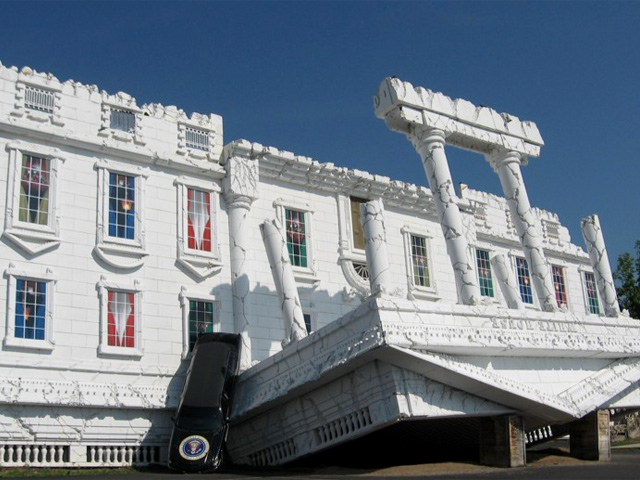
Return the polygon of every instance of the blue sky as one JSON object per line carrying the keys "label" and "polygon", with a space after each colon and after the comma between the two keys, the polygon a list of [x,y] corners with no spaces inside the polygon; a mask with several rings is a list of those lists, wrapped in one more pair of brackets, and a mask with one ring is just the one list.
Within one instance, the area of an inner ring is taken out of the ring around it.
{"label": "blue sky", "polygon": [[[613,269],[621,252],[630,251],[640,236],[639,188],[640,106],[640,1],[346,1],[195,1],[110,0],[60,1],[0,0],[0,62],[6,66],[28,67],[53,74],[62,81],[72,79],[114,93],[124,90],[139,102],[175,105],[187,112],[214,113],[224,116],[225,143],[242,138],[335,164],[427,186],[420,159],[403,135],[392,132],[373,113],[372,98],[384,77],[394,75],[410,83],[536,122],[545,142],[540,157],[532,159],[523,172],[532,205],[557,213],[577,244],[583,245],[579,220],[596,212],[600,218]],[[454,182],[501,195],[499,179],[481,156],[449,148],[447,153]]]}

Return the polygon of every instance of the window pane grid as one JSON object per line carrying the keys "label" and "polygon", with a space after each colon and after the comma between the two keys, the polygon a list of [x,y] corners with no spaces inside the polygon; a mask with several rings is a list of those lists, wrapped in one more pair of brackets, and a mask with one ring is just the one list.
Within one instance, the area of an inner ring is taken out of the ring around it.
{"label": "window pane grid", "polygon": [[494,297],[494,292],[492,282],[491,266],[490,261],[490,251],[482,250],[476,249],[476,255],[478,274],[478,279],[481,296]]}
{"label": "window pane grid", "polygon": [[517,256],[516,261],[516,265],[517,279],[519,287],[521,298],[523,302],[529,304],[533,304],[533,298],[529,273],[528,266],[526,259]]}
{"label": "window pane grid", "polygon": [[552,266],[552,275],[555,293],[557,303],[558,307],[560,307],[567,304],[566,285],[565,287],[564,275],[562,267],[556,266]]}
{"label": "window pane grid", "polygon": [[19,208],[18,217],[19,221],[42,225],[48,224],[50,178],[49,173],[50,168],[49,159],[41,158],[28,155],[23,155],[20,184]]}
{"label": "window pane grid", "polygon": [[187,190],[188,204],[187,226],[188,230],[187,234],[188,246],[189,249],[211,252],[211,234],[210,193],[190,188]]}
{"label": "window pane grid", "polygon": [[108,312],[107,335],[107,344],[111,346],[133,348],[135,347],[135,294],[131,292],[121,291],[108,291]]}
{"label": "window pane grid", "polygon": [[33,87],[26,87],[25,92],[25,107],[29,109],[40,111],[47,113],[53,113],[54,109],[54,104],[55,98],[53,92]]}
{"label": "window pane grid", "polygon": [[589,272],[585,272],[585,280],[589,313],[599,315],[600,313],[599,303],[597,293],[597,289],[594,275]]}
{"label": "window pane grid", "polygon": [[185,127],[185,143],[187,147],[204,151],[209,151],[209,136],[208,132],[189,127]]}
{"label": "window pane grid", "polygon": [[196,341],[203,334],[213,332],[213,302],[193,300],[189,300],[189,351],[192,351]]}
{"label": "window pane grid", "polygon": [[46,312],[46,282],[26,279],[16,279],[16,288],[14,330],[14,334],[16,338],[45,340]]}
{"label": "window pane grid", "polygon": [[133,240],[135,237],[135,177],[110,172],[109,177],[109,236],[114,237]]}
{"label": "window pane grid", "polygon": [[110,116],[110,128],[116,130],[132,133],[135,131],[135,114],[131,111],[119,109],[111,109]]}
{"label": "window pane grid", "polygon": [[410,239],[411,243],[411,256],[413,279],[414,285],[425,287],[430,287],[430,279],[427,258],[426,239],[420,236],[411,235]]}
{"label": "window pane grid", "polygon": [[286,229],[287,245],[290,257],[291,264],[295,266],[307,267],[307,255],[305,223],[305,216],[304,212],[289,209],[285,209],[286,223]]}

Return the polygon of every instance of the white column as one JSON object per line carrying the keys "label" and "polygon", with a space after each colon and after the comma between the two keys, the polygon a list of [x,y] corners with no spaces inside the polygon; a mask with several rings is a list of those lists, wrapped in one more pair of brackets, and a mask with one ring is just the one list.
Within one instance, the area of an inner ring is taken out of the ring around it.
{"label": "white column", "polygon": [[414,147],[421,157],[429,185],[432,192],[451,263],[453,267],[458,293],[458,297],[463,304],[471,305],[479,303],[479,290],[477,285],[473,266],[474,262],[470,255],[470,251],[464,233],[464,229],[455,191],[449,169],[445,152],[445,132],[435,129],[419,129],[411,132],[408,136]]}
{"label": "white column", "polygon": [[585,242],[590,259],[597,285],[598,292],[604,304],[604,312],[607,317],[617,317],[620,313],[616,290],[612,273],[598,216],[594,215],[584,218],[581,223],[582,231]]}
{"label": "white column", "polygon": [[286,242],[281,230],[274,220],[266,220],[259,226],[262,236],[273,277],[280,301],[283,315],[285,336],[281,343],[283,347],[293,341],[299,340],[307,336],[305,322],[294,275],[292,270]]}
{"label": "white column", "polygon": [[498,283],[507,303],[508,308],[513,309],[524,309],[524,305],[521,298],[513,269],[508,264],[503,254],[494,254],[491,259],[490,262],[493,268]]}
{"label": "white column", "polygon": [[533,284],[544,311],[551,311],[558,310],[549,266],[544,255],[541,229],[533,213],[528,197],[520,168],[521,158],[519,153],[511,151],[500,151],[486,157],[498,175],[522,246],[531,274]]}
{"label": "white column", "polygon": [[381,199],[373,199],[361,205],[361,213],[365,243],[365,250],[369,275],[370,286],[372,295],[380,292],[384,293],[388,292],[391,282],[384,221],[383,204]]}
{"label": "white column", "polygon": [[248,217],[252,204],[257,195],[258,165],[257,161],[239,157],[229,157],[225,165],[227,174],[223,181],[224,196],[227,206],[229,226],[231,282],[234,325],[235,332],[241,334],[243,343],[241,352],[240,367],[241,371],[250,367],[252,362],[251,341],[249,333],[250,321],[250,306],[249,297],[251,289],[250,279],[252,258],[250,256],[251,248],[250,227]]}

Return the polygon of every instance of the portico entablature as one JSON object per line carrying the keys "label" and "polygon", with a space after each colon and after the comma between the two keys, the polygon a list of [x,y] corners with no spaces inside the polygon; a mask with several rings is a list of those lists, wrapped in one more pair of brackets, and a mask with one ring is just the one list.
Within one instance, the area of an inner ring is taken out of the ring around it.
{"label": "portico entablature", "polygon": [[379,118],[384,119],[390,129],[405,134],[417,129],[436,129],[444,132],[447,144],[468,150],[486,154],[499,149],[516,152],[524,157],[537,157],[544,143],[535,123],[530,121],[522,121],[510,114],[497,112],[489,107],[477,106],[466,100],[460,99],[452,99],[444,94],[420,87],[414,88],[411,84],[389,76],[383,80],[374,99],[375,114]]}

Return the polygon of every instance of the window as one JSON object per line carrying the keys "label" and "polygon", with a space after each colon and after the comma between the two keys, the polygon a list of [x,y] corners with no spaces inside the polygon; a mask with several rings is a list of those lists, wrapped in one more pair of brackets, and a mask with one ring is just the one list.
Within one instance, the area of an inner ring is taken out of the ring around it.
{"label": "window", "polygon": [[494,297],[494,291],[493,287],[491,266],[490,259],[490,252],[485,250],[476,249],[476,261],[478,277],[478,283],[480,290],[481,296],[490,297]]}
{"label": "window", "polygon": [[39,225],[48,225],[49,213],[49,179],[50,163],[49,159],[25,154],[23,153],[20,180],[19,207],[19,211],[18,215],[19,221]]}
{"label": "window", "polygon": [[220,332],[219,311],[219,303],[214,296],[203,292],[191,292],[184,285],[181,289],[180,300],[182,312],[183,332],[183,343],[182,358],[187,358],[192,351],[196,341],[202,335],[206,333]]}
{"label": "window", "polygon": [[8,145],[9,157],[8,199],[5,220],[5,235],[17,245],[30,254],[36,254],[54,247],[60,243],[56,203],[57,199],[57,172],[61,161],[57,150],[29,143],[17,142]]}
{"label": "window", "polygon": [[294,266],[307,267],[307,251],[306,244],[305,221],[305,216],[303,212],[286,208],[285,210],[286,230],[286,238],[291,264]]}
{"label": "window", "polygon": [[185,127],[185,144],[187,148],[190,148],[205,151],[209,151],[209,135],[206,131],[189,127]]}
{"label": "window", "polygon": [[354,248],[365,250],[365,239],[361,216],[361,206],[363,203],[367,203],[368,200],[355,197],[350,197],[351,213],[352,239]]}
{"label": "window", "polygon": [[108,282],[104,276],[97,285],[100,299],[100,343],[99,350],[101,354],[113,355],[134,356],[138,357],[142,355],[141,340],[141,290],[138,282]]}
{"label": "window", "polygon": [[193,250],[211,252],[211,203],[210,192],[207,192],[193,188],[187,188],[188,206],[187,222],[188,226],[188,248]]}
{"label": "window", "polygon": [[296,281],[306,283],[314,283],[318,281],[313,260],[313,212],[307,202],[281,198],[275,200],[273,204],[276,210],[276,216],[281,232],[285,239],[289,255],[289,258]]}
{"label": "window", "polygon": [[43,340],[45,339],[46,313],[46,282],[21,278],[16,278],[16,285],[15,310],[15,319],[14,334],[16,338]]}
{"label": "window", "polygon": [[20,118],[25,118],[32,121],[44,124],[50,124],[58,126],[64,126],[64,121],[60,115],[62,85],[55,79],[40,79],[30,74],[24,76],[24,72],[20,72],[19,76],[27,82],[21,81],[16,82],[16,101],[10,115]]}
{"label": "window", "polygon": [[423,287],[429,287],[430,283],[429,270],[427,260],[426,239],[423,237],[415,235],[410,235],[411,247],[411,260],[413,276],[413,281],[415,285]]}
{"label": "window", "polygon": [[100,258],[111,266],[119,268],[132,268],[141,266],[144,258],[148,254],[145,250],[144,207],[143,203],[145,178],[148,174],[148,169],[118,164],[114,162],[101,161],[97,163],[100,207],[97,217],[97,236],[96,253]]}
{"label": "window", "polygon": [[54,92],[31,86],[25,86],[25,108],[44,112],[50,114],[54,112],[55,100]]}
{"label": "window", "polygon": [[533,304],[533,296],[532,291],[529,271],[528,266],[526,259],[519,257],[515,257],[516,265],[516,275],[520,293],[521,298],[524,303],[529,304]]}
{"label": "window", "polygon": [[192,351],[196,341],[201,335],[213,332],[213,317],[214,305],[212,301],[193,300],[189,300],[189,352]]}
{"label": "window", "polygon": [[111,108],[110,113],[110,120],[109,125],[111,129],[125,132],[130,133],[135,133],[136,121],[135,113],[129,110],[120,109],[116,108]]}
{"label": "window", "polygon": [[135,294],[127,291],[122,291],[108,290],[108,312],[107,335],[107,345],[114,347],[122,347],[131,348],[135,347]]}
{"label": "window", "polygon": [[143,112],[137,108],[134,98],[122,91],[112,96],[102,91],[101,122],[98,135],[104,137],[127,143],[131,142],[138,145],[144,145],[146,140],[141,136],[143,124]]}
{"label": "window", "polygon": [[562,267],[558,266],[552,265],[551,270],[556,299],[558,307],[567,306],[567,298],[565,282],[564,277],[564,272]]}
{"label": "window", "polygon": [[307,333],[311,333],[312,331],[312,318],[310,314],[304,313],[303,316]]}
{"label": "window", "polygon": [[433,236],[431,231],[421,226],[410,226],[404,225],[401,230],[403,237],[407,284],[408,291],[407,295],[409,299],[436,300],[439,298],[437,294],[432,274],[433,270],[429,253],[430,247],[430,242]]}
{"label": "window", "polygon": [[178,191],[178,261],[199,278],[204,278],[221,270],[222,264],[219,257],[219,250],[217,242],[217,227],[218,193],[211,190],[212,186],[208,181],[200,184],[193,179],[180,178],[175,181]]}
{"label": "window", "polygon": [[19,269],[12,263],[5,273],[9,277],[8,286],[7,330],[4,344],[11,347],[21,347],[48,350],[53,350],[52,326],[53,316],[53,304],[52,300],[55,281],[49,268],[44,274],[29,267],[25,270]]}
{"label": "window", "polygon": [[119,173],[109,172],[109,215],[108,232],[109,236],[119,238],[133,240],[135,239],[135,220],[136,216],[135,193],[135,177]]}
{"label": "window", "polygon": [[585,272],[584,275],[586,295],[587,297],[587,305],[589,313],[599,315],[600,311],[597,289],[595,278],[593,273],[589,272]]}

